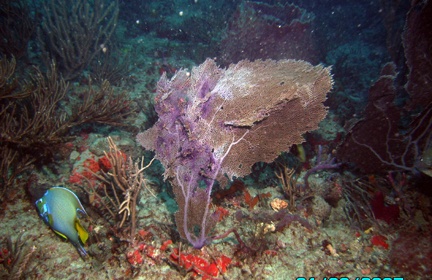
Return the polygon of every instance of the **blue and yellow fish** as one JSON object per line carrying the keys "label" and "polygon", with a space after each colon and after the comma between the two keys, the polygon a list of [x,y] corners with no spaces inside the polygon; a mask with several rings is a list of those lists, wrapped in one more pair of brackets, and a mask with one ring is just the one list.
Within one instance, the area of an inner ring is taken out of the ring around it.
{"label": "blue and yellow fish", "polygon": [[77,249],[82,258],[87,258],[87,253],[83,246],[88,238],[88,233],[84,227],[80,223],[79,218],[88,215],[75,193],[64,187],[56,186],[47,190],[45,194],[40,199],[35,202],[37,208],[40,216],[46,224],[52,228],[52,230],[60,236],[71,242]]}

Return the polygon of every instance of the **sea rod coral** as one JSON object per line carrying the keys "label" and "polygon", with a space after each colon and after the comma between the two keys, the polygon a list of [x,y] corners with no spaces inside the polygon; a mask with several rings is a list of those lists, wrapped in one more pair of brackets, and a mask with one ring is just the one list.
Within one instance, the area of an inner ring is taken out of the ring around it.
{"label": "sea rod coral", "polygon": [[201,248],[211,241],[210,232],[216,221],[210,212],[210,202],[212,189],[217,179],[223,187],[229,178],[245,176],[251,172],[251,166],[258,161],[271,162],[283,151],[288,150],[291,145],[303,142],[302,134],[317,128],[320,121],[325,117],[327,110],[323,103],[326,98],[326,93],[332,88],[332,80],[329,67],[315,66],[303,61],[289,60],[259,60],[252,62],[244,60],[225,69],[219,68],[213,60],[207,59],[202,65],[193,68],[191,73],[184,69],[177,72],[170,81],[164,73],[158,83],[155,106],[159,119],[153,127],[137,136],[137,140],[144,148],[155,151],[157,159],[161,161],[165,168],[164,179],[169,179],[172,184],[179,210],[176,214],[176,223],[181,236],[186,239],[196,248]]}

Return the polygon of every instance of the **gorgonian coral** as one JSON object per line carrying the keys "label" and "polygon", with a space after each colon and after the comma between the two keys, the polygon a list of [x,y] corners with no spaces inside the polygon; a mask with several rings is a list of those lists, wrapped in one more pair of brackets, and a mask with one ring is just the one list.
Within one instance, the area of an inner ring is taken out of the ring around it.
{"label": "gorgonian coral", "polygon": [[332,79],[328,68],[312,65],[304,61],[288,60],[258,60],[254,62],[244,60],[225,69],[219,68],[213,60],[208,59],[201,65],[192,69],[191,74],[186,70],[179,70],[170,81],[164,74],[158,83],[155,106],[159,119],[153,127],[137,136],[138,142],[147,149],[154,150],[165,168],[165,178],[171,181],[180,209],[176,216],[176,220],[181,236],[187,239],[198,249],[208,242],[209,231],[214,223],[210,217],[209,208],[211,191],[215,180],[226,183],[226,178],[241,177],[250,173],[252,165],[258,161],[271,162],[283,151],[288,150],[291,145],[303,142],[302,134],[316,128],[327,112],[323,102],[332,86]]}

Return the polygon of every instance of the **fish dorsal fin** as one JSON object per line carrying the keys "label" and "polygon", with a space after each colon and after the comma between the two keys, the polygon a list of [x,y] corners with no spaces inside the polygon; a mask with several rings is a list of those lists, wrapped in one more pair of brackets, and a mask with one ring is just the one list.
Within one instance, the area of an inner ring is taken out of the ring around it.
{"label": "fish dorsal fin", "polygon": [[83,245],[84,244],[85,244],[87,240],[89,235],[85,228],[81,225],[79,220],[77,218],[75,221],[75,227],[77,231],[79,237]]}
{"label": "fish dorsal fin", "polygon": [[85,210],[83,209],[77,208],[77,214],[78,218],[82,219],[83,218],[87,216],[87,214]]}

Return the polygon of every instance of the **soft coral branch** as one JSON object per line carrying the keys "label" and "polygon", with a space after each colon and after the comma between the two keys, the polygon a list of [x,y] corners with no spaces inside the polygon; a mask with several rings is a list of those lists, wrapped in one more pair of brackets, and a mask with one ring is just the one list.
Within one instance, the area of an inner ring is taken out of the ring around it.
{"label": "soft coral branch", "polygon": [[[213,174],[209,181],[206,184],[205,192],[196,184],[196,177],[191,174],[187,182],[183,182],[182,177],[178,174],[184,174],[184,169],[180,166],[177,167],[176,178],[177,182],[180,187],[184,202],[184,208],[179,211],[183,213],[183,217],[176,215],[183,220],[183,231],[181,234],[185,236],[188,241],[192,244],[194,248],[200,249],[211,241],[211,237],[208,237],[208,233],[211,226],[209,226],[215,222],[208,220],[213,219],[209,214],[212,190],[224,159],[229,153],[232,147],[242,141],[249,131],[246,131],[241,138],[235,141],[233,140],[228,147],[224,154],[216,164]],[[202,215],[190,215],[189,207],[191,203],[203,204],[199,206],[203,208]],[[194,232],[195,226],[199,226],[199,233],[197,236]]]}
{"label": "soft coral branch", "polygon": [[308,179],[310,175],[319,171],[324,170],[335,169],[339,168],[342,164],[343,163],[335,163],[336,159],[330,155],[328,155],[326,160],[321,160],[322,154],[322,147],[323,146],[319,145],[316,163],[316,165],[307,171],[304,177],[304,182],[306,190],[307,189],[309,189],[309,184]]}

